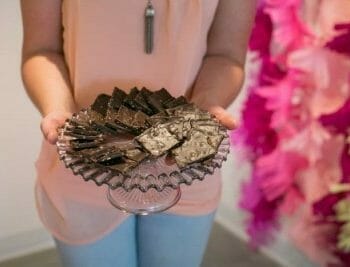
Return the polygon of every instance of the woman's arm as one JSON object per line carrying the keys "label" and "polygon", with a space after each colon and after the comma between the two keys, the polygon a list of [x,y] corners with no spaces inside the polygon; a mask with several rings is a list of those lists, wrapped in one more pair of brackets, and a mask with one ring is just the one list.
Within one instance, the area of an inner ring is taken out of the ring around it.
{"label": "woman's arm", "polygon": [[254,20],[256,5],[256,0],[219,0],[217,11],[208,35],[208,43],[207,52],[203,60],[202,66],[199,72],[195,83],[192,90],[187,97],[199,106],[210,111],[225,125],[232,130],[236,126],[231,115],[225,110],[233,101],[238,94],[243,84],[244,78],[244,68],[248,42],[252,25]]}
{"label": "woman's arm", "polygon": [[27,92],[32,101],[44,118],[41,124],[41,128],[45,137],[49,142],[54,143],[57,137],[56,129],[63,123],[70,113],[74,112],[75,107],[67,69],[64,59],[62,49],[61,3],[61,0],[21,0],[21,4],[23,27],[22,63],[21,68],[23,82]]}

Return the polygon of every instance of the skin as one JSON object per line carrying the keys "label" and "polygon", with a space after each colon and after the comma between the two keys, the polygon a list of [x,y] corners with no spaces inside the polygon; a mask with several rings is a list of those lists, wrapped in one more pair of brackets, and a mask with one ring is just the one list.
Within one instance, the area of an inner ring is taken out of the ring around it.
{"label": "skin", "polygon": [[[21,6],[24,36],[23,34],[22,63],[21,68],[23,82],[28,95],[43,117],[41,123],[41,129],[44,136],[50,144],[55,144],[57,137],[57,129],[72,113],[77,111],[68,74],[68,70],[64,60],[61,19],[61,0],[21,0]],[[225,110],[234,100],[241,89],[244,79],[244,67],[248,41],[255,13],[256,0],[219,0],[218,8],[208,35],[207,52],[203,60],[201,68],[192,87],[186,93],[186,97],[200,107],[207,110],[213,114],[229,129],[234,129],[236,125],[232,115]]]}

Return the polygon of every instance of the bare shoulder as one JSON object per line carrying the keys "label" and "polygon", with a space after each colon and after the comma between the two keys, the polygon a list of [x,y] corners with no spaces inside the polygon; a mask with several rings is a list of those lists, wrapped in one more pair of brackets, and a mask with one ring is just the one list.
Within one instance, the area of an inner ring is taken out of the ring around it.
{"label": "bare shoulder", "polygon": [[257,0],[219,0],[219,1],[215,16],[209,32],[207,54],[209,56],[213,55],[226,57],[239,64],[244,64],[248,41],[253,21],[254,21]]}

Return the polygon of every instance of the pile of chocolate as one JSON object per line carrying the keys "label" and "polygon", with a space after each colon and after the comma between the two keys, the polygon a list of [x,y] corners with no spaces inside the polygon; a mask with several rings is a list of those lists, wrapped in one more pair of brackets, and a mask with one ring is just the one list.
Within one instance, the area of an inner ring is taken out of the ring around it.
{"label": "pile of chocolate", "polygon": [[153,160],[164,156],[173,160],[181,170],[192,164],[207,161],[214,157],[223,138],[227,136],[226,129],[208,112],[197,108],[194,104],[190,103],[182,96],[175,98],[170,95],[165,88],[153,92],[144,87],[140,89],[134,87],[128,94],[116,87],[112,95],[100,94],[89,108],[78,113],[68,120],[60,133],[69,139],[69,155],[84,160],[88,163],[111,169],[126,175],[145,160]]}

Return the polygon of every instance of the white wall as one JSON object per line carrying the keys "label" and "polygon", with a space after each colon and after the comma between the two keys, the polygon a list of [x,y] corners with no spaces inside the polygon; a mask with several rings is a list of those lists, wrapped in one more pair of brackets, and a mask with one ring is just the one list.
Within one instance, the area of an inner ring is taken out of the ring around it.
{"label": "white wall", "polygon": [[34,173],[33,163],[38,153],[40,139],[39,124],[39,115],[26,95],[21,82],[19,69],[22,32],[20,17],[19,1],[11,0],[0,0],[0,7],[0,119],[1,123],[0,138],[0,260],[7,257],[11,257],[16,250],[24,252],[47,244],[48,235],[43,233],[41,224],[37,217],[33,195]]}
{"label": "white wall", "polygon": [[[0,141],[0,175],[1,179],[0,194],[0,261],[18,255],[27,253],[53,245],[49,235],[43,228],[37,217],[33,193],[33,189],[35,178],[33,163],[38,153],[39,145],[41,137],[39,129],[40,116],[27,97],[22,85],[19,72],[21,40],[22,34],[19,5],[19,1],[9,0],[0,0],[0,118],[1,122]],[[243,213],[236,207],[239,194],[239,185],[241,180],[248,176],[249,170],[247,166],[237,166],[234,153],[231,153],[228,161],[223,167],[224,179],[222,202],[216,220],[243,239],[246,238],[243,228]],[[277,259],[286,266],[296,266],[301,267],[312,266],[305,259],[290,246],[285,238],[280,237],[279,243],[265,252]],[[241,99],[230,108],[234,114],[238,114]]]}

